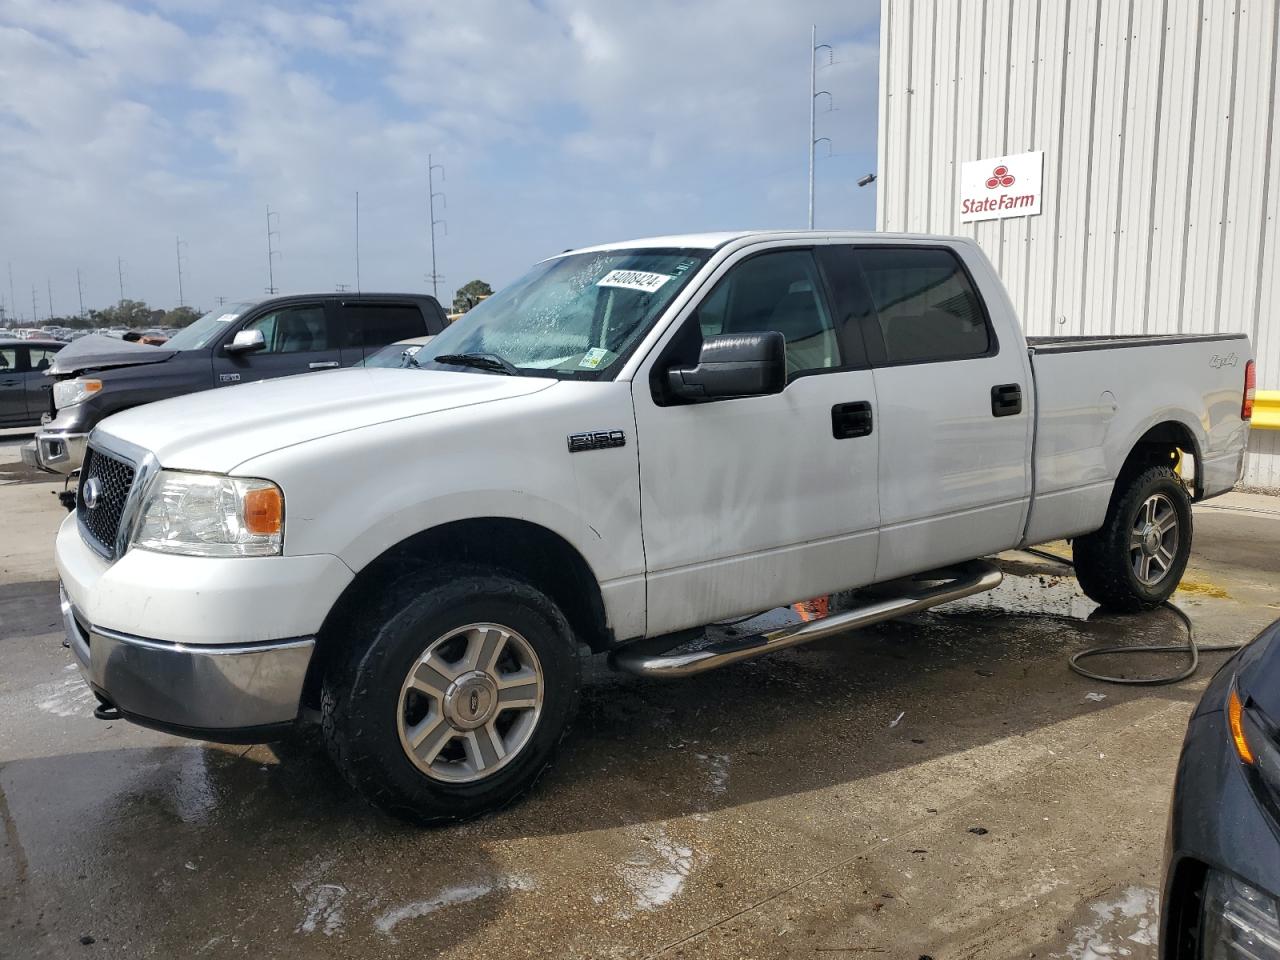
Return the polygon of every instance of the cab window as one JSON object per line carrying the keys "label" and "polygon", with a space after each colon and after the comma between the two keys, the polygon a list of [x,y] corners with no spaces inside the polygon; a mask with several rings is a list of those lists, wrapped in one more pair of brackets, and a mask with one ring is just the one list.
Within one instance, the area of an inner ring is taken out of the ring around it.
{"label": "cab window", "polygon": [[783,332],[786,342],[788,377],[807,372],[840,367],[841,359],[835,328],[823,293],[816,264],[809,250],[782,250],[752,257],[731,268],[697,309],[697,321],[704,337],[722,334],[773,331]]}
{"label": "cab window", "polygon": [[323,304],[280,308],[245,324],[244,330],[261,330],[265,341],[265,348],[258,352],[279,354],[323,351],[335,349],[330,337]]}

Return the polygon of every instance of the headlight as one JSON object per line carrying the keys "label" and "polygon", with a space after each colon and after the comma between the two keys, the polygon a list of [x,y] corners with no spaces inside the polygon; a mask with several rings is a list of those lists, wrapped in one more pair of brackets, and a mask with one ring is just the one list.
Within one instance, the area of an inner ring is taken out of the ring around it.
{"label": "headlight", "polygon": [[1275,898],[1226,873],[1210,870],[1206,885],[1200,953],[1201,960],[1280,960],[1280,912]]}
{"label": "headlight", "polygon": [[100,380],[85,378],[57,381],[53,386],[53,401],[55,408],[62,409],[82,402],[95,393],[101,390],[102,384]]}
{"label": "headlight", "polygon": [[149,485],[132,536],[132,546],[163,552],[206,557],[278,556],[282,549],[284,504],[282,492],[275,484],[265,480],[236,478],[210,474],[161,471]]}

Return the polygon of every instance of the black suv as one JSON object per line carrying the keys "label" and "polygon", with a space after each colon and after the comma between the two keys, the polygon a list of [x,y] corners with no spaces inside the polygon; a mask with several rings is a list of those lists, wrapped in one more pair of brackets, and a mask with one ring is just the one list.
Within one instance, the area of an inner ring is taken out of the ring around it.
{"label": "black suv", "polygon": [[48,419],[33,442],[23,448],[24,461],[51,472],[68,473],[80,466],[87,434],[106,416],[141,404],[198,391],[262,379],[354,365],[390,342],[438,334],[448,321],[434,297],[412,294],[309,295],[282,296],[254,302],[229,303],[204,315],[161,346],[151,346],[94,335],[79,339],[58,354],[47,372],[55,379]]}

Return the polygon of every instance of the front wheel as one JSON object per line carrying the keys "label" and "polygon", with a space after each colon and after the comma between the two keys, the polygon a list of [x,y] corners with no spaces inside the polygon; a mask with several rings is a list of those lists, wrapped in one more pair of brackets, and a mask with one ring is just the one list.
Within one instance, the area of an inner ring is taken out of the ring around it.
{"label": "front wheel", "polygon": [[1113,496],[1103,528],[1073,541],[1074,566],[1081,589],[1104,608],[1120,612],[1133,612],[1153,608],[1168,599],[1178,586],[1188,561],[1192,540],[1192,503],[1179,477],[1167,466],[1154,466],[1133,477],[1126,488]]}
{"label": "front wheel", "polygon": [[323,724],[330,752],[346,779],[372,802],[395,814],[422,824],[467,819],[505,805],[528,790],[545,769],[577,706],[580,668],[571,630],[558,608],[539,590],[513,577],[461,568],[439,573],[428,585],[417,579],[401,582],[355,626],[352,654],[329,672],[322,696]]}

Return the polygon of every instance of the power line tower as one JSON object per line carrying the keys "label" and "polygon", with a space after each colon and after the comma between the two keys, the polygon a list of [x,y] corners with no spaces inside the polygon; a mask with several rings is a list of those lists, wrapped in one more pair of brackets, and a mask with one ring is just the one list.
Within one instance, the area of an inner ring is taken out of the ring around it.
{"label": "power line tower", "polygon": [[125,292],[123,276],[123,263],[122,258],[118,256],[117,260],[118,270],[119,291],[120,297],[119,303],[122,305],[125,298]]}
{"label": "power line tower", "polygon": [[175,237],[175,246],[179,300],[179,308],[185,306],[183,286],[183,272],[182,270],[184,258],[182,252],[182,248],[187,245],[185,241],[181,240],[180,236]]}
{"label": "power line tower", "polygon": [[812,230],[814,225],[815,150],[818,143],[826,141],[830,150],[830,138],[816,136],[816,101],[819,96],[828,96],[830,110],[833,106],[831,93],[826,90],[816,90],[817,55],[819,50],[826,49],[828,53],[828,63],[823,66],[833,66],[833,49],[828,43],[818,44],[816,40],[816,25],[811,25],[811,53],[809,123],[809,143],[808,147],[809,159],[808,186],[808,228]]}
{"label": "power line tower", "polygon": [[77,281],[77,288],[79,303],[79,316],[82,320],[85,316],[85,310],[84,306],[81,270],[77,267],[76,271]]}
{"label": "power line tower", "polygon": [[[266,210],[266,230],[268,254],[268,260],[269,282],[266,291],[269,295],[274,295],[279,292],[274,283],[274,259],[281,254],[273,245],[274,241],[279,239],[279,212],[272,213],[268,204]],[[272,221],[274,216],[276,226],[273,230]]]}
{"label": "power line tower", "polygon": [[435,213],[435,198],[440,197],[443,207],[447,210],[447,198],[444,193],[434,191],[434,172],[439,169],[442,180],[446,179],[443,166],[432,162],[432,158],[429,153],[428,160],[430,238],[431,256],[431,271],[427,278],[432,282],[433,295],[438,301],[438,282],[444,278],[437,272],[436,241],[436,224],[443,224],[447,235],[447,219],[437,219]]}
{"label": "power line tower", "polygon": [[47,287],[47,306],[48,310],[47,319],[52,322],[54,312],[53,307],[51,285],[51,280],[48,276],[46,279]]}

